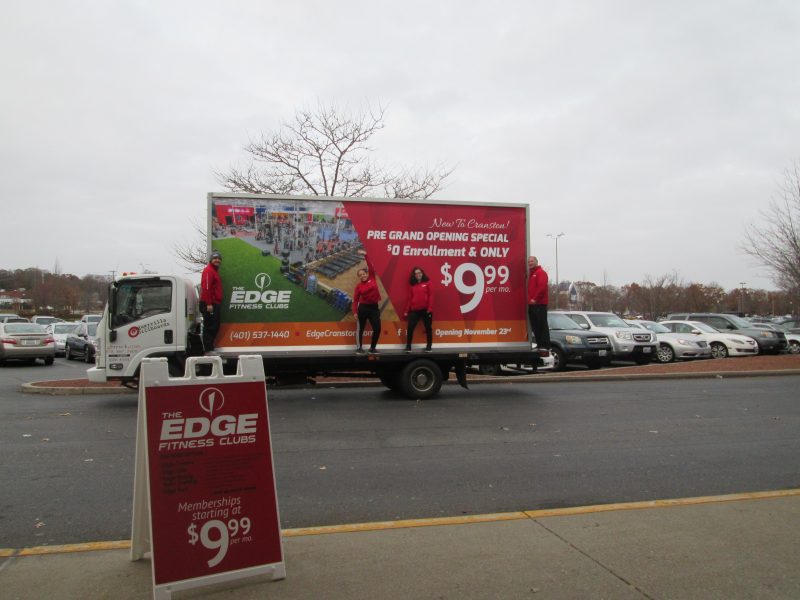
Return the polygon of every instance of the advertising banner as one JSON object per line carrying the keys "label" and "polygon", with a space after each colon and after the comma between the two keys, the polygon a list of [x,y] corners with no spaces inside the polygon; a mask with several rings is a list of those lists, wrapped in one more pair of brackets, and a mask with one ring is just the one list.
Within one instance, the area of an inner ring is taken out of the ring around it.
{"label": "advertising banner", "polygon": [[154,589],[183,589],[231,579],[227,574],[237,573],[239,577],[261,574],[265,565],[276,578],[284,576],[280,531],[263,371],[259,357],[243,357],[245,365],[260,367],[260,380],[251,375],[225,377],[221,375],[221,363],[215,371],[219,377],[169,379],[166,372],[151,381],[152,364],[143,369],[142,415],[139,424],[146,429],[146,435],[137,438],[137,446],[145,446],[147,473],[139,473],[140,464],[137,447],[137,478],[145,474],[147,483]]}
{"label": "advertising banner", "polygon": [[[211,197],[211,243],[224,257],[220,270],[224,291],[221,328],[216,343],[217,349],[235,351],[246,347],[263,351],[311,348],[346,349],[354,347],[356,326],[352,308],[352,297],[366,253],[374,266],[381,293],[382,347],[404,347],[411,274],[415,267],[423,269],[433,288],[434,342],[435,347],[474,345],[498,347],[527,342],[526,307],[527,207],[523,206],[360,200],[327,200],[245,197]],[[244,226],[225,217],[233,212],[251,218]]]}

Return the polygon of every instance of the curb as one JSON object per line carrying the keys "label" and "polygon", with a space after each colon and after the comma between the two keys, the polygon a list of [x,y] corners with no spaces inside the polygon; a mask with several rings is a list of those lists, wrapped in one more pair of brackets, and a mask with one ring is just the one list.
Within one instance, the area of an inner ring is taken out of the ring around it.
{"label": "curb", "polygon": [[45,382],[21,383],[19,390],[24,393],[51,395],[114,395],[138,393],[138,390],[120,386],[120,387],[52,387],[34,384],[39,383],[47,383]]}
{"label": "curb", "polygon": [[[757,377],[776,376],[800,376],[800,369],[784,369],[782,370],[698,372],[674,373],[650,373],[598,375],[581,375],[575,374],[559,375],[548,373],[498,376],[478,375],[471,376],[467,381],[468,384],[502,383],[508,384],[521,383],[595,382],[602,381],[627,381],[669,379],[696,379]],[[21,383],[20,392],[27,393],[49,395],[114,395],[138,393],[138,390],[125,387],[51,387],[35,384],[44,382]],[[281,389],[299,389],[307,387],[321,387],[336,388],[382,386],[376,379],[365,381],[324,381],[310,385],[306,384],[281,386]],[[455,380],[447,380],[444,385],[459,385]]]}

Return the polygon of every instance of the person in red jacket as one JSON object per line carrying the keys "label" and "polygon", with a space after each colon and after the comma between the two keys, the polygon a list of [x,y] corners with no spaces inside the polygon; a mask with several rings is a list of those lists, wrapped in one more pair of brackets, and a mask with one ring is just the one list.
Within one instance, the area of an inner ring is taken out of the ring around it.
{"label": "person in red jacket", "polygon": [[547,312],[549,300],[548,283],[548,275],[539,264],[537,257],[531,255],[528,259],[529,276],[528,285],[528,314],[534,338],[539,349],[550,349],[550,338],[547,317]]}
{"label": "person in red jacket", "polygon": [[353,298],[353,310],[357,320],[358,327],[356,333],[357,353],[364,353],[362,342],[364,327],[368,320],[372,328],[372,333],[369,354],[377,354],[376,348],[381,330],[381,325],[379,304],[381,299],[373,265],[365,252],[361,251],[367,264],[367,269],[361,268],[357,272],[360,281],[355,288]]}
{"label": "person in red jacket", "polygon": [[200,309],[203,320],[203,332],[202,336],[204,351],[208,353],[214,349],[214,342],[220,326],[222,294],[223,296],[221,279],[218,272],[222,259],[221,254],[217,251],[213,251],[210,256],[209,262],[204,269],[201,276]]}
{"label": "person in red jacket", "polygon": [[418,322],[422,320],[426,334],[426,345],[425,352],[432,352],[432,319],[433,293],[429,279],[420,267],[413,267],[411,274],[409,299],[404,314],[408,319],[406,353],[410,353],[414,331]]}

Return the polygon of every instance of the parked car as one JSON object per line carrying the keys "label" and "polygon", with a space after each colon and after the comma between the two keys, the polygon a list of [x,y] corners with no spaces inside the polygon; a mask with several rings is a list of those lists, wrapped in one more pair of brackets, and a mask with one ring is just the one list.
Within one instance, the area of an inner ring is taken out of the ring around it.
{"label": "parked car", "polygon": [[614,313],[589,311],[551,311],[555,314],[565,314],[576,322],[583,329],[607,336],[612,345],[613,351],[613,359],[620,360],[630,360],[642,365],[650,363],[655,355],[657,346],[655,334],[631,326]]}
{"label": "parked car", "polygon": [[574,320],[564,314],[549,312],[547,316],[550,333],[551,351],[554,361],[552,371],[563,371],[567,363],[581,363],[593,369],[599,368],[610,363],[613,349],[607,335],[588,332],[580,327]]}
{"label": "parked car", "polygon": [[79,323],[77,329],[66,338],[65,347],[65,359],[70,360],[81,358],[87,363],[94,362],[96,349],[96,336],[98,325],[97,323]]}
{"label": "parked car", "polygon": [[800,333],[800,319],[788,318],[774,322],[780,329],[786,333]]}
{"label": "parked car", "polygon": [[778,354],[787,347],[785,333],[781,331],[770,331],[754,326],[757,325],[735,315],[719,313],[672,313],[668,315],[668,320],[680,320],[701,321],[706,323],[721,332],[731,332],[747,336],[756,340],[760,354]]}
{"label": "parked car", "polygon": [[56,355],[61,355],[65,354],[66,338],[75,332],[79,326],[79,323],[58,322],[52,324],[47,327],[48,330],[54,338]]}
{"label": "parked car", "polygon": [[85,323],[96,323],[100,321],[103,315],[99,314],[86,314],[81,317],[80,322]]}
{"label": "parked car", "polygon": [[46,365],[53,365],[55,352],[55,346],[53,338],[47,332],[44,326],[26,322],[19,323],[13,322],[0,323],[0,364],[10,360],[24,360],[32,363],[37,359],[42,359]]}
{"label": "parked car", "polygon": [[680,359],[711,358],[711,352],[709,341],[699,335],[694,336],[673,332],[662,324],[647,320],[626,320],[628,324],[655,333],[658,341],[658,347],[655,357],[658,362],[667,363]]}
{"label": "parked car", "polygon": [[26,323],[30,322],[28,319],[14,314],[5,314],[0,316],[0,323]]}
{"label": "parked car", "polygon": [[31,322],[45,326],[45,327],[54,323],[63,322],[63,319],[51,316],[41,315],[38,315],[31,317]]}
{"label": "parked car", "polygon": [[751,337],[730,332],[720,332],[706,323],[699,321],[672,320],[659,323],[676,333],[692,335],[703,335],[708,339],[712,358],[722,358],[752,355],[758,354],[758,346],[755,340]]}
{"label": "parked car", "polygon": [[792,354],[800,354],[800,334],[796,333],[787,333],[786,335],[788,347],[787,346],[787,351]]}

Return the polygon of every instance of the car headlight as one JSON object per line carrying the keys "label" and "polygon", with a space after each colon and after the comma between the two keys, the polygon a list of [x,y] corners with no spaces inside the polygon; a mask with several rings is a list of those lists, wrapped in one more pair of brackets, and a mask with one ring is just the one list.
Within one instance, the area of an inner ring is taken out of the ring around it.
{"label": "car headlight", "polygon": [[693,340],[682,339],[678,339],[678,343],[682,345],[689,346],[697,345],[695,344],[697,343]]}
{"label": "car headlight", "polygon": [[767,338],[771,338],[776,337],[774,333],[767,331],[764,331],[760,332],[761,337]]}
{"label": "car headlight", "polygon": [[567,344],[572,344],[577,345],[582,343],[582,341],[580,337],[572,335],[565,335],[565,340]]}
{"label": "car headlight", "polygon": [[632,334],[629,332],[619,331],[615,331],[615,335],[618,339],[627,340],[632,340]]}

